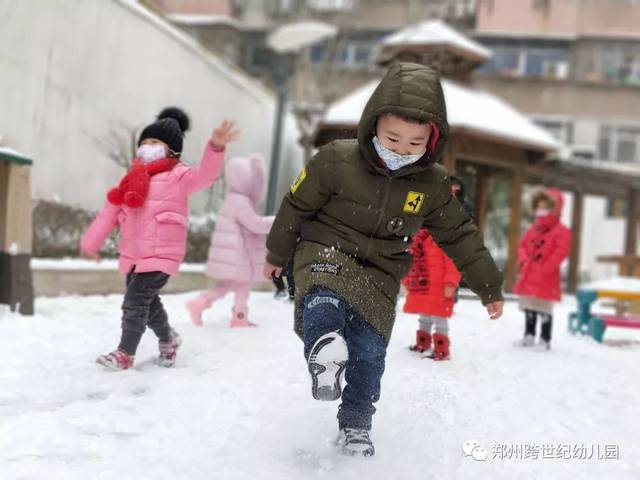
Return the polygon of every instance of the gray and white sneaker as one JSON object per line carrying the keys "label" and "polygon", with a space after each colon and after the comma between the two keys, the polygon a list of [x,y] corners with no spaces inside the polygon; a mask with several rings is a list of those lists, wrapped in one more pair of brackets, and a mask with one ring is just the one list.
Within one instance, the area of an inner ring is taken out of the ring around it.
{"label": "gray and white sneaker", "polygon": [[532,335],[526,334],[523,339],[517,342],[516,343],[515,345],[519,347],[533,347],[535,343],[535,337]]}
{"label": "gray and white sneaker", "polygon": [[344,455],[354,456],[361,455],[365,457],[373,456],[375,452],[374,446],[369,436],[369,430],[363,429],[345,428],[340,431],[340,435],[338,439],[337,443],[341,448]]}
{"label": "gray and white sneaker", "polygon": [[540,339],[538,343],[535,345],[534,349],[537,351],[547,351],[551,349],[551,347],[550,342],[542,339]]}
{"label": "gray and white sneaker", "polygon": [[315,343],[308,357],[308,367],[312,380],[312,395],[316,400],[327,401],[333,401],[339,399],[342,393],[341,384],[341,378],[348,359],[348,352],[347,345],[343,337],[337,332],[329,332],[318,339]]}

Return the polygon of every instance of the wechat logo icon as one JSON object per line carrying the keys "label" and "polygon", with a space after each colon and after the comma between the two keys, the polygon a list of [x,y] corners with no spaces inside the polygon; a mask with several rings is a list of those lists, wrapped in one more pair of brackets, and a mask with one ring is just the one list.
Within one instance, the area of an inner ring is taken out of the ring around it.
{"label": "wechat logo icon", "polygon": [[481,446],[479,442],[475,440],[469,440],[463,443],[462,449],[465,457],[471,457],[477,461],[486,461],[488,454],[487,450]]}

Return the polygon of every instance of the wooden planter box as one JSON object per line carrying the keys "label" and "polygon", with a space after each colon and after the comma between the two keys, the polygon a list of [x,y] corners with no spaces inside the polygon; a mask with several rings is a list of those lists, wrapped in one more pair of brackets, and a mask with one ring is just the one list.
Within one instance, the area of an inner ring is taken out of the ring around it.
{"label": "wooden planter box", "polygon": [[31,168],[31,161],[10,150],[0,148],[0,303],[8,304],[12,311],[17,310],[22,314],[33,315],[33,291],[30,267],[30,260],[32,249],[31,183],[30,178]]}

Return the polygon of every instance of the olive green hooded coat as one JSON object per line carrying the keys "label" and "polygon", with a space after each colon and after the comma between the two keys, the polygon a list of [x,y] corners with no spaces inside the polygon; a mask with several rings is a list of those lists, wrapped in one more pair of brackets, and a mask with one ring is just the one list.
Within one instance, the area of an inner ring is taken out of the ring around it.
{"label": "olive green hooded coat", "polygon": [[[395,308],[401,280],[410,270],[412,258],[407,251],[411,244],[411,238],[422,227],[427,228],[435,240],[454,262],[471,288],[479,295],[485,305],[501,299],[502,278],[477,229],[457,200],[452,196],[449,176],[444,168],[436,164],[449,138],[445,102],[439,78],[429,67],[399,62],[391,67],[367,103],[358,127],[358,139],[335,141],[321,148],[300,174],[283,201],[267,240],[267,261],[281,268],[295,251],[294,274],[296,281],[296,302],[295,331],[301,333],[303,301],[307,292],[315,286],[331,289],[346,300],[388,341],[395,321]],[[437,124],[441,135],[435,149],[416,163],[393,172],[384,168],[372,144],[377,118],[386,113]]]}

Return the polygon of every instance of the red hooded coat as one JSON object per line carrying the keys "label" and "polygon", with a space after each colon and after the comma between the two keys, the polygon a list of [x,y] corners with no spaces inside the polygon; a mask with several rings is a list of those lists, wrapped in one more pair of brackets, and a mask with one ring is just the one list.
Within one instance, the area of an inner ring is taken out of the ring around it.
{"label": "red hooded coat", "polygon": [[565,258],[570,254],[572,232],[559,221],[563,205],[563,198],[561,192],[555,189],[550,189],[545,191],[552,204],[552,213],[544,217],[538,217],[525,234],[520,243],[518,252],[520,271],[519,277],[513,291],[517,294],[552,301],[559,301],[561,297],[561,282],[560,267]]}
{"label": "red hooded coat", "polygon": [[413,256],[412,269],[402,283],[407,288],[408,293],[404,307],[404,312],[449,318],[452,314],[455,296],[447,299],[444,295],[444,285],[458,286],[461,276],[453,263],[440,247],[435,242],[426,229],[421,229],[414,238],[410,251]]}

